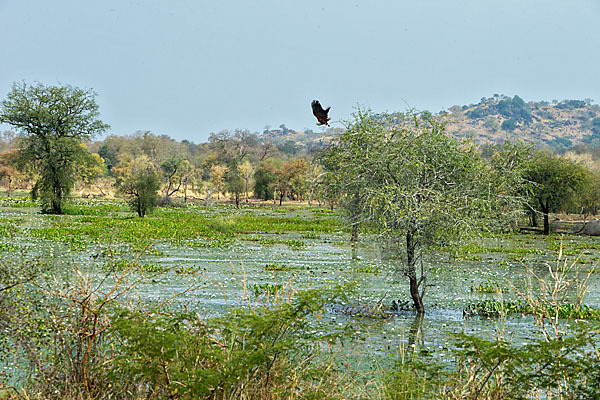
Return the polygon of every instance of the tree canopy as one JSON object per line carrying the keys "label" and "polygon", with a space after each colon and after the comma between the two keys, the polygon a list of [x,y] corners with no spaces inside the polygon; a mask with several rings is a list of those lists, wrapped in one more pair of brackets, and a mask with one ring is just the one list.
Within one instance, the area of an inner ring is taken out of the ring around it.
{"label": "tree canopy", "polygon": [[38,83],[32,85],[15,83],[0,108],[0,122],[12,125],[20,135],[19,148],[20,166],[28,164],[37,171],[38,177],[31,192],[34,197],[39,196],[45,211],[61,214],[63,201],[70,192],[77,177],[76,168],[77,161],[86,158],[87,150],[80,146],[81,140],[86,140],[106,130],[108,126],[99,120],[99,111],[95,99],[95,92],[70,86],[48,86]]}
{"label": "tree canopy", "polygon": [[531,159],[525,172],[525,179],[531,183],[529,193],[531,201],[531,206],[542,213],[544,218],[544,234],[550,234],[549,215],[550,212],[560,211],[570,201],[576,196],[579,191],[583,191],[588,182],[589,176],[586,172],[585,168],[571,160],[554,155],[546,151],[537,151]]}
{"label": "tree canopy", "polygon": [[424,312],[423,298],[425,291],[426,274],[423,269],[417,274],[417,266],[423,251],[430,246],[456,239],[475,231],[474,227],[489,219],[498,208],[498,197],[488,179],[489,174],[478,152],[470,143],[457,141],[445,134],[445,126],[427,114],[406,114],[400,123],[391,124],[388,115],[375,115],[368,111],[358,110],[347,129],[331,147],[324,158],[327,169],[328,164],[335,165],[335,171],[329,167],[329,174],[339,174],[335,181],[351,199],[353,215],[361,218],[362,222],[374,225],[382,234],[404,243],[405,257],[405,267],[403,272],[409,279],[411,296],[418,312]]}

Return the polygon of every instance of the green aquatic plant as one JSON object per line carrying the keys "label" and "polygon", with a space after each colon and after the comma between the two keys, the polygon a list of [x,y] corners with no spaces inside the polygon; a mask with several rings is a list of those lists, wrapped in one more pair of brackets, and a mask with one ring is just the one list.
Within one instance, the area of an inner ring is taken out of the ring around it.
{"label": "green aquatic plant", "polygon": [[506,289],[501,287],[498,283],[489,279],[488,280],[478,285],[472,286],[471,287],[471,291],[476,291],[482,293],[501,293],[506,291]]}
{"label": "green aquatic plant", "polygon": [[282,291],[284,286],[281,284],[263,283],[265,284],[255,284],[251,286],[252,293],[256,297],[263,295],[270,296]]}
{"label": "green aquatic plant", "polygon": [[363,266],[355,267],[354,272],[361,273],[367,273],[378,274],[382,271],[381,270],[377,265],[367,265]]}
{"label": "green aquatic plant", "polygon": [[294,268],[290,266],[283,263],[275,262],[274,263],[270,263],[265,265],[264,270],[267,271],[286,271],[293,270]]}
{"label": "green aquatic plant", "polygon": [[175,268],[175,273],[180,274],[195,274],[199,269],[195,265],[193,266],[179,266]]}

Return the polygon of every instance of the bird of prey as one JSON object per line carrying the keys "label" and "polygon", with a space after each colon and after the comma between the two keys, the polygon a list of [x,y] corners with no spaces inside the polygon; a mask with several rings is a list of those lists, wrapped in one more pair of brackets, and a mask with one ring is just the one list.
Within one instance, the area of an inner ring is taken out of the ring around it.
{"label": "bird of prey", "polygon": [[328,113],[331,107],[326,108],[328,109],[323,109],[323,108],[318,100],[313,100],[311,104],[313,113],[315,117],[316,117],[318,121],[317,125],[322,126],[320,125],[324,125],[329,126],[328,121],[332,118],[328,117]]}

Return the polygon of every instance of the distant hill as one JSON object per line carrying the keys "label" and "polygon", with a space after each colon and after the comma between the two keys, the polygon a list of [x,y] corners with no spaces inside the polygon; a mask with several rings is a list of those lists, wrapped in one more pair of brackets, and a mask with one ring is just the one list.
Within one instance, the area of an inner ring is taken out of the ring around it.
{"label": "distant hill", "polygon": [[[459,138],[471,137],[475,142],[492,144],[518,140],[533,144],[539,148],[551,148],[557,152],[575,145],[600,145],[600,105],[593,104],[591,100],[568,100],[548,102],[526,102],[518,96],[495,95],[489,98],[482,98],[478,104],[451,107],[448,111],[438,112],[434,117],[447,120],[447,131]],[[286,147],[305,148],[307,152],[325,145],[337,134],[341,132],[343,128],[330,128],[322,132],[315,132],[311,130],[297,131],[281,125],[279,129],[267,129],[259,136],[260,140],[270,140],[281,148]]]}
{"label": "distant hill", "polygon": [[518,96],[510,97],[502,95],[496,95],[490,98],[482,98],[480,103],[468,106],[453,106],[446,112],[442,112],[437,115],[442,116],[448,121],[447,130],[458,137],[471,137],[478,143],[499,143],[518,140],[532,143],[541,148],[547,147],[559,150],[579,144],[600,144],[600,105],[592,104],[591,100],[565,100],[558,102],[549,103],[545,101],[535,102],[526,102]]}

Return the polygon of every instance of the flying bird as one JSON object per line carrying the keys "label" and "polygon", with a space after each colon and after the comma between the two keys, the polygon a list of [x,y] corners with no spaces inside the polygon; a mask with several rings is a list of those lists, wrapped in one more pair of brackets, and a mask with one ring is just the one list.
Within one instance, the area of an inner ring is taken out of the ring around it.
{"label": "flying bird", "polygon": [[322,126],[320,125],[324,125],[329,126],[328,121],[332,118],[328,117],[328,113],[331,107],[326,108],[328,109],[323,109],[323,108],[318,100],[313,100],[311,104],[313,113],[315,117],[316,117],[318,121],[317,125]]}

